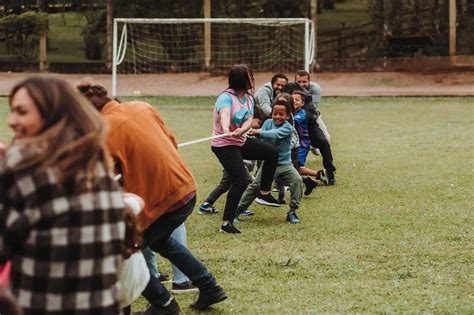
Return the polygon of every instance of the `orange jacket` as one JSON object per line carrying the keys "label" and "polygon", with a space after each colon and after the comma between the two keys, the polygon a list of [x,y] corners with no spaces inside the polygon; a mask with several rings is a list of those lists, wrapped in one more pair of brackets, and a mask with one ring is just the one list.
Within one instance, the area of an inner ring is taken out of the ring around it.
{"label": "orange jacket", "polygon": [[138,219],[141,228],[145,229],[179,201],[191,193],[196,191],[196,184],[190,171],[177,151],[177,143],[172,133],[166,126],[159,113],[149,104],[142,102],[132,102],[120,103],[112,101],[103,106],[102,113],[109,125],[109,129],[107,137],[107,143],[111,154],[114,159],[121,167],[124,189],[126,191],[134,193],[142,197],[146,204],[144,210],[139,214]]}

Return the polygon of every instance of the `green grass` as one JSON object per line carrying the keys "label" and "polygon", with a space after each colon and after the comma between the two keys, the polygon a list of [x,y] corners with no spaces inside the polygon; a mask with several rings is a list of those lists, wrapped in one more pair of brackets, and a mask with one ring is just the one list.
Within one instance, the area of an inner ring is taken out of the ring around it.
{"label": "green grass", "polygon": [[[213,307],[209,314],[389,313],[472,314],[474,310],[473,237],[474,135],[474,98],[348,97],[325,97],[321,106],[325,121],[330,130],[338,184],[333,187],[319,187],[308,197],[304,197],[299,213],[302,224],[290,225],[284,222],[286,209],[269,208],[252,204],[255,216],[240,223],[241,235],[233,236],[219,234],[220,216],[200,216],[194,212],[187,221],[188,246],[203,261],[227,291],[230,299]],[[158,97],[142,99],[155,104],[180,143],[211,134],[213,97]],[[198,203],[202,201],[220,179],[221,168],[206,142],[179,149],[194,173],[198,186]],[[0,109],[0,135],[4,141],[10,134],[5,131],[6,99],[2,97]],[[192,314],[188,307],[195,295],[176,296],[185,314]],[[321,168],[320,158],[310,155],[308,163],[311,168]],[[169,264],[160,258],[160,266],[165,273],[170,273]],[[216,202],[216,208],[222,209],[225,197]],[[141,298],[133,307],[140,308],[146,303]]]}
{"label": "green grass", "polygon": [[86,59],[84,54],[85,44],[83,39],[81,33],[86,24],[86,19],[77,13],[70,12],[62,14],[50,14],[49,17],[50,24],[48,60],[50,62],[93,62]]}

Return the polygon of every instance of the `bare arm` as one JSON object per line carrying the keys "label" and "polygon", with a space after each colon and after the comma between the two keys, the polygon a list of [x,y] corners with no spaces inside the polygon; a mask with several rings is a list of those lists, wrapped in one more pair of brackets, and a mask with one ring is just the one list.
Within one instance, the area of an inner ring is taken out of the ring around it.
{"label": "bare arm", "polygon": [[221,127],[224,133],[229,133],[230,121],[230,108],[226,107],[219,109],[220,121]]}
{"label": "bare arm", "polygon": [[243,134],[248,131],[251,127],[253,118],[253,116],[249,116],[247,120],[243,123],[241,127],[236,129],[232,134],[232,135],[237,136],[239,136]]}

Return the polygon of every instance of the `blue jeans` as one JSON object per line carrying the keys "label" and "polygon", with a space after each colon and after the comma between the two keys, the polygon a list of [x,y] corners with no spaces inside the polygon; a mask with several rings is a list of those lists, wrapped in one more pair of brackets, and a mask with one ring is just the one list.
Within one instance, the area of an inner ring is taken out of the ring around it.
{"label": "blue jeans", "polygon": [[148,247],[147,247],[142,250],[142,254],[143,253],[149,272],[150,270],[150,274],[159,279],[160,273],[158,270],[156,258],[156,254]]}
{"label": "blue jeans", "polygon": [[[199,260],[195,258],[189,250],[175,239],[171,235],[174,230],[183,223],[192,212],[196,201],[195,195],[190,201],[180,208],[165,214],[151,224],[151,226],[144,231],[144,246],[147,246],[167,259],[184,273],[200,291],[207,291],[214,287],[217,283],[214,277]],[[155,276],[151,276],[150,280],[142,295],[152,304],[157,305],[164,305],[170,298],[170,293]]]}
{"label": "blue jeans", "polygon": [[[186,231],[185,224],[183,223],[175,229],[171,235],[172,239],[173,238],[181,244],[187,247],[186,240]],[[185,283],[189,281],[189,278],[177,267],[173,264],[172,263],[173,282],[176,283],[181,283],[179,284]]]}
{"label": "blue jeans", "polygon": [[[146,261],[150,274],[157,278],[161,277],[158,269],[156,255],[149,247],[145,247],[142,251]],[[184,223],[183,223],[174,230],[171,236],[173,238],[186,247],[186,229]],[[188,282],[189,280],[183,272],[172,263],[173,282],[182,284]]]}

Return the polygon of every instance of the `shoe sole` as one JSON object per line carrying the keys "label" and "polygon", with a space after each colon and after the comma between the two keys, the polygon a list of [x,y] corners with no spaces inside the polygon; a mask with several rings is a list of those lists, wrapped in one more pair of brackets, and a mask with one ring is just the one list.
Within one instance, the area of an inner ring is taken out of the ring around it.
{"label": "shoe sole", "polygon": [[171,279],[169,280],[160,281],[160,283],[165,284],[171,283],[173,281]]}
{"label": "shoe sole", "polygon": [[275,207],[279,207],[283,206],[281,204],[277,204],[266,202],[265,200],[258,198],[256,198],[255,201],[257,203],[263,205]]}
{"label": "shoe sole", "polygon": [[222,229],[218,230],[221,232],[219,233],[232,234],[234,235],[235,234],[242,234],[240,233],[235,233],[227,232]]}
{"label": "shoe sole", "polygon": [[193,289],[177,290],[172,290],[170,291],[174,294],[178,294],[191,293],[199,292],[199,289],[197,288],[191,288]]}
{"label": "shoe sole", "polygon": [[209,215],[218,214],[218,212],[212,212],[204,211],[204,212],[200,210],[198,210],[198,214],[203,215]]}
{"label": "shoe sole", "polygon": [[253,211],[252,213],[240,213],[239,216],[244,216],[248,217],[249,216],[253,216],[254,215]]}

